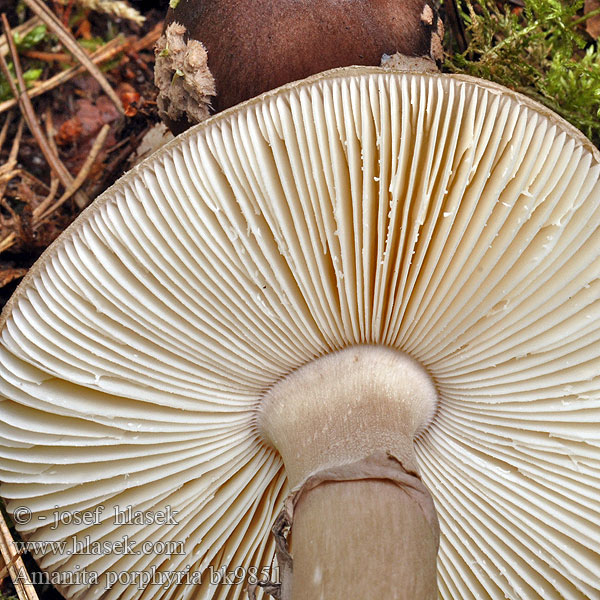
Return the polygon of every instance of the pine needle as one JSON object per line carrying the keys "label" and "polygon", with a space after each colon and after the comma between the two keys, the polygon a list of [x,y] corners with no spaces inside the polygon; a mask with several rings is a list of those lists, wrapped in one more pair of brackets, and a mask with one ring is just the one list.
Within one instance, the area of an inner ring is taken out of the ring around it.
{"label": "pine needle", "polygon": [[16,550],[11,533],[1,512],[0,513],[0,554],[4,562],[4,565],[11,577],[20,600],[39,600],[26,568],[21,557],[20,553]]}
{"label": "pine needle", "polygon": [[[81,7],[81,8],[112,15],[119,18],[132,21],[139,25],[143,24],[145,17],[123,0],[75,0],[75,4]],[[58,0],[61,4],[65,5],[69,4],[69,0]]]}

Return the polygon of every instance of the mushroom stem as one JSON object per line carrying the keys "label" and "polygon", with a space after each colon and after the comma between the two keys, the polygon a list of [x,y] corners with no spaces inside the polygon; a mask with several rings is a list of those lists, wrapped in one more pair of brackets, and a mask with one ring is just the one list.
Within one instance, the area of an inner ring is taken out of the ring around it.
{"label": "mushroom stem", "polygon": [[435,387],[424,368],[404,353],[380,346],[357,346],[320,358],[304,366],[277,383],[264,397],[258,422],[261,433],[281,454],[293,492],[290,497],[291,551],[293,562],[292,600],[359,598],[434,598],[436,594],[436,558],[438,543],[438,523],[431,497],[418,476],[412,441],[432,420],[436,405]]}
{"label": "mushroom stem", "polygon": [[387,600],[433,600],[437,597],[436,560],[438,541],[437,536],[421,507],[412,496],[391,482],[380,480],[362,480],[349,482],[333,482],[321,484],[301,499],[295,511],[292,533],[293,577],[292,588],[292,600],[345,600],[352,598]]}

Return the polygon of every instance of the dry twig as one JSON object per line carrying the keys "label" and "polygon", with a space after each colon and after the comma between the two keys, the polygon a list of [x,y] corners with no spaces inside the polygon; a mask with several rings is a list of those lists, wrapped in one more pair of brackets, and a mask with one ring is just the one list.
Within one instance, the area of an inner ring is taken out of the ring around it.
{"label": "dry twig", "polygon": [[0,511],[0,552],[4,561],[7,570],[11,577],[20,600],[39,600],[36,592],[21,556],[19,552],[16,550],[12,536],[2,513]]}
{"label": "dry twig", "polygon": [[8,128],[12,120],[12,113],[9,113],[6,118],[1,130],[0,131],[0,150],[1,150],[3,146],[7,136]]}
{"label": "dry twig", "polygon": [[[17,164],[17,157],[23,130],[23,120],[21,117],[17,130],[17,132],[14,138],[10,153],[8,159],[4,164],[0,165],[0,173],[3,174],[14,171]],[[0,198],[2,195],[0,193]]]}
{"label": "dry twig", "polygon": [[[28,269],[24,268],[7,268],[0,270],[0,288],[1,288],[15,280],[22,277],[27,273]],[[8,574],[8,569],[4,568],[3,570],[0,570],[0,581],[1,581],[5,572]]]}
{"label": "dry twig", "polygon": [[0,241],[0,253],[1,253],[13,246],[17,239],[17,237],[15,233],[13,233],[15,232],[11,233]]}
{"label": "dry twig", "polygon": [[51,205],[58,191],[59,187],[59,181],[56,177],[52,177],[51,180],[49,193],[40,205],[33,210],[34,221],[36,217],[36,210],[41,213],[47,207]]}
{"label": "dry twig", "polygon": [[[17,33],[22,36],[24,36],[30,32],[36,27],[41,24],[40,19],[36,16],[18,26],[13,28],[13,33]],[[3,33],[0,37],[0,53],[5,56],[8,52],[8,46],[5,35]]]}
{"label": "dry twig", "polygon": [[135,53],[148,48],[153,47],[156,42],[162,34],[163,28],[163,22],[161,21],[154,26],[149,32],[140,39],[132,38],[132,43],[130,47],[130,50]]}
{"label": "dry twig", "polygon": [[[146,19],[137,10],[130,6],[125,2],[121,0],[76,0],[76,4],[80,5],[82,8],[113,15],[120,18],[132,21],[141,26]],[[59,0],[60,3],[64,5],[68,4],[70,0]]]}
{"label": "dry twig", "polygon": [[[43,182],[32,174],[21,168],[15,170],[15,174],[25,179],[29,180],[32,184],[45,190],[49,190],[48,185]],[[51,173],[51,176],[54,177],[54,173]]]}
{"label": "dry twig", "polygon": [[[18,224],[19,221],[17,216],[8,202],[3,198],[9,181],[15,176],[15,168],[17,164],[17,158],[23,131],[23,118],[21,118],[13,142],[7,162],[0,166],[0,172],[2,176],[2,180],[0,182],[0,203],[11,216],[14,222]],[[2,216],[2,220],[4,223],[4,219]]]}
{"label": "dry twig", "polygon": [[93,165],[105,142],[110,130],[110,125],[105,124],[100,131],[84,163],[76,177],[56,203],[46,210],[48,198],[34,210],[34,216],[38,224],[45,220],[48,216],[70,198],[81,186],[85,181]]}
{"label": "dry twig", "polygon": [[47,52],[32,50],[27,50],[22,52],[22,55],[28,58],[39,60],[47,62],[55,61],[65,63],[73,64],[73,60],[71,55],[66,53],[61,53]]}
{"label": "dry twig", "polygon": [[96,80],[121,113],[124,114],[124,109],[118,96],[111,86],[104,75],[79,45],[71,32],[64,27],[60,21],[44,3],[40,0],[23,0],[28,7],[48,26],[64,46],[86,69]]}
{"label": "dry twig", "polygon": [[51,107],[47,107],[45,115],[45,125],[46,135],[50,146],[55,154],[58,154],[58,148],[55,139],[56,135],[56,131],[54,125]]}

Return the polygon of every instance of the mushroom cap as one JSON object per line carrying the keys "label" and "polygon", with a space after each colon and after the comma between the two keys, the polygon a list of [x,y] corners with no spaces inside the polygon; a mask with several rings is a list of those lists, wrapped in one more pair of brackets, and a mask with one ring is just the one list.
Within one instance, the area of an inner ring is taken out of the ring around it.
{"label": "mushroom cap", "polygon": [[[381,345],[407,352],[428,371],[438,390],[437,414],[415,442],[420,472],[435,501],[440,520],[439,593],[441,598],[600,598],[600,155],[581,134],[539,105],[498,86],[465,77],[352,68],[332,71],[263,95],[193,128],[130,172],[93,204],[37,263],[3,312],[0,353],[0,490],[15,517],[24,505],[32,517],[17,528],[27,540],[136,541],[135,553],[66,554],[51,550],[36,556],[67,598],[242,598],[243,585],[214,585],[209,577],[225,565],[239,576],[270,565],[274,549],[268,530],[288,489],[280,457],[257,433],[255,416],[265,390],[294,370],[327,353],[353,345]],[[143,511],[177,511],[174,523],[115,524],[113,507]],[[51,524],[55,508],[72,514],[104,506],[96,522]],[[204,574],[200,585],[166,584],[186,571]],[[97,585],[59,577],[84,571],[99,573]],[[159,542],[185,542],[184,553],[166,552]],[[149,586],[126,578],[131,574],[154,574]],[[126,574],[105,590],[109,573]]]}

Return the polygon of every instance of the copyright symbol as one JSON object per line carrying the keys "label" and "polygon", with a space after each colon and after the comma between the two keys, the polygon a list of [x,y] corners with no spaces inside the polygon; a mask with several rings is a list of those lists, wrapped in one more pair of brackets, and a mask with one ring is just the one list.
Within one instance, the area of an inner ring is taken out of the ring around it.
{"label": "copyright symbol", "polygon": [[20,506],[22,507],[17,507],[14,511],[12,515],[13,520],[16,524],[23,525],[27,524],[31,521],[32,513],[30,509],[24,506]]}

